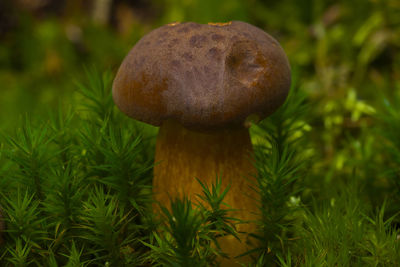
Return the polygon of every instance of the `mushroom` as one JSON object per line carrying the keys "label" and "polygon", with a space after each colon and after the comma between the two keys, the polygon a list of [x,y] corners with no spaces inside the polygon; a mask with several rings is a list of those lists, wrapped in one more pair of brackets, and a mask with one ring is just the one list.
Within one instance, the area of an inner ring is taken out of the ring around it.
{"label": "mushroom", "polygon": [[[202,189],[196,178],[209,185],[214,182],[217,175],[221,177],[223,186],[230,186],[230,190],[224,201],[232,208],[238,210],[229,215],[249,222],[238,225],[238,232],[255,233],[259,196],[250,187],[255,181],[256,170],[252,161],[252,148],[248,128],[248,119],[261,119],[267,117],[283,104],[288,94],[291,81],[291,74],[289,62],[283,50],[277,41],[267,33],[256,27],[240,21],[233,21],[226,23],[199,24],[190,22],[168,24],[152,31],[143,37],[132,49],[121,64],[113,83],[113,98],[120,110],[132,118],[160,127],[156,143],[153,189],[155,199],[166,206],[172,198],[186,196],[197,201],[197,195],[202,193]],[[247,233],[239,234],[241,243],[232,237],[224,237],[219,240],[222,250],[232,257],[236,256],[255,246],[255,242]],[[236,259],[223,261],[230,266]]]}

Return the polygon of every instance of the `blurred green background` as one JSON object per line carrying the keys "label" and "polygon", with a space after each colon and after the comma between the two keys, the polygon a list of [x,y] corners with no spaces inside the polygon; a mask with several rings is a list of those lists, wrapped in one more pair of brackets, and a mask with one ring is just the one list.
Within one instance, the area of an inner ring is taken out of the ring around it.
{"label": "blurred green background", "polygon": [[[70,94],[75,90],[74,79],[80,80],[83,66],[95,66],[101,71],[110,69],[115,72],[123,58],[138,39],[154,28],[173,21],[218,22],[233,20],[242,20],[260,27],[278,39],[287,53],[298,78],[298,86],[305,89],[321,108],[320,118],[326,127],[344,123],[348,127],[357,127],[361,115],[372,111],[359,103],[359,99],[374,102],[380,93],[391,95],[399,88],[400,53],[400,0],[371,0],[335,1],[307,0],[303,1],[287,0],[278,1],[256,0],[124,0],[1,0],[0,5],[0,82],[1,86],[0,105],[0,128],[11,125],[19,115],[24,113],[41,112],[48,107],[55,107],[61,102],[73,101]],[[345,110],[353,114],[343,114]],[[339,118],[335,115],[347,115]]]}
{"label": "blurred green background", "polygon": [[84,79],[84,68],[94,66],[101,72],[109,70],[114,74],[124,57],[137,40],[154,28],[173,21],[222,22],[233,20],[242,20],[258,26],[273,35],[283,46],[291,63],[296,86],[307,94],[312,107],[308,128],[311,143],[319,159],[315,164],[317,168],[328,168],[326,179],[331,179],[336,170],[344,170],[356,160],[366,162],[374,155],[373,150],[360,153],[360,149],[368,150],[368,144],[374,142],[374,138],[367,134],[374,126],[373,114],[388,99],[396,97],[400,91],[400,0],[355,0],[351,1],[293,0],[270,1],[266,0],[131,0],[1,0],[0,8],[0,130],[6,132],[19,124],[20,118],[27,114],[46,120],[49,110],[67,107],[77,102],[75,81]]}

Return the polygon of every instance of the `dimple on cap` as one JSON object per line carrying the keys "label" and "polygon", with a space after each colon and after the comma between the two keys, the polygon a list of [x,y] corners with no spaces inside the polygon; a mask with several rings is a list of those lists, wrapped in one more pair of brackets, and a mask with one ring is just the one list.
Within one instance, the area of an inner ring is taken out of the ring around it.
{"label": "dimple on cap", "polygon": [[113,98],[118,107],[129,116],[138,120],[158,126],[166,119],[173,119],[190,129],[210,129],[230,127],[241,127],[248,116],[256,114],[261,118],[268,116],[281,106],[287,97],[291,81],[290,66],[284,51],[275,39],[259,28],[243,22],[234,21],[227,23],[198,24],[190,22],[165,25],[148,33],[134,46],[121,64],[113,84]]}

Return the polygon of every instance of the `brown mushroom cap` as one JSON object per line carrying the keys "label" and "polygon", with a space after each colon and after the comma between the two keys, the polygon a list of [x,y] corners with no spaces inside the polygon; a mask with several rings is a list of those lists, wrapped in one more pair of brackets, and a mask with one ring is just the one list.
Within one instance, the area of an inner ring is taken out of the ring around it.
{"label": "brown mushroom cap", "polygon": [[158,126],[166,119],[174,119],[187,128],[204,130],[217,128],[242,126],[248,116],[255,114],[263,118],[274,112],[285,100],[291,84],[290,66],[283,50],[277,41],[267,33],[256,27],[243,22],[235,21],[229,23],[199,24],[190,22],[165,25],[148,33],[132,48],[120,67],[113,84],[113,98],[118,107],[129,116],[138,120]]}

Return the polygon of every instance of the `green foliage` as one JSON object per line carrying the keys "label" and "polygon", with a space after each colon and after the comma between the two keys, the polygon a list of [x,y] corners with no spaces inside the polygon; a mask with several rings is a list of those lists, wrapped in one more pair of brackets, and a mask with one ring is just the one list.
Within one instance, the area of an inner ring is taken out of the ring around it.
{"label": "green foliage", "polygon": [[22,242],[19,238],[16,241],[16,247],[14,248],[9,248],[7,249],[10,255],[10,256],[6,258],[6,261],[14,266],[26,266],[34,262],[32,261],[34,260],[28,260],[28,258],[31,248],[26,242],[24,246],[22,246]]}
{"label": "green foliage", "polygon": [[[355,197],[358,193],[355,188],[350,186],[350,189],[343,193],[339,194],[329,202],[321,206],[315,203],[312,211],[308,210],[303,214],[304,218],[303,224],[296,227],[300,236],[299,242],[293,247],[293,251],[299,252],[296,257],[290,254],[286,257],[292,257],[295,266],[299,265],[303,266],[366,266],[396,266],[398,261],[399,254],[398,235],[398,231],[391,226],[394,216],[385,220],[385,204],[380,208],[374,218],[365,215],[363,211],[364,208],[361,202]],[[292,259],[287,258],[288,262]],[[280,258],[281,262],[285,260]]]}
{"label": "green foliage", "polygon": [[50,154],[50,143],[54,137],[50,134],[46,125],[42,125],[37,127],[32,128],[31,121],[26,117],[25,124],[15,132],[15,137],[7,136],[4,138],[9,145],[9,149],[4,151],[8,158],[18,166],[20,172],[17,172],[15,179],[20,185],[27,185],[29,189],[34,188],[35,192],[41,200],[43,197],[43,175],[49,168],[49,163],[50,159],[57,155],[58,151],[54,151]]}
{"label": "green foliage", "polygon": [[93,116],[102,122],[106,121],[108,119],[113,116],[113,109],[114,105],[112,97],[110,93],[110,89],[112,80],[111,72],[106,72],[102,75],[94,69],[92,70],[86,70],[86,74],[88,78],[86,85],[78,81],[77,84],[79,91],[78,92],[87,100],[82,104],[89,112],[94,113]]}
{"label": "green foliage", "polygon": [[[230,187],[222,188],[219,177],[212,185],[201,184],[203,191],[197,204],[186,198],[172,200],[170,207],[160,207],[162,218],[155,218],[150,211],[153,205],[151,195],[151,175],[153,159],[148,151],[154,148],[137,124],[116,112],[111,100],[110,74],[100,75],[94,70],[87,72],[88,82],[78,84],[84,105],[76,105],[77,110],[60,111],[51,115],[48,123],[37,123],[26,117],[22,128],[13,135],[3,134],[1,182],[7,187],[2,188],[1,206],[6,226],[5,245],[1,246],[1,260],[7,265],[47,265],[52,266],[97,265],[142,266],[148,264],[159,266],[211,266],[217,265],[217,258],[225,256],[218,243],[218,239],[228,235],[239,239],[234,227],[241,221],[227,216],[231,210],[223,201]],[[311,108],[304,92],[294,86],[287,100],[277,112],[250,130],[255,148],[255,165],[258,171],[257,183],[252,186],[260,195],[259,207],[260,211],[259,231],[252,234],[261,241],[255,251],[260,251],[260,257],[255,259],[254,266],[280,265],[285,266],[358,266],[362,264],[394,266],[399,259],[398,232],[395,228],[398,198],[391,199],[376,212],[374,202],[362,202],[367,191],[362,184],[363,179],[374,179],[363,172],[342,173],[337,187],[330,188],[316,175],[321,173],[311,167],[318,154],[308,142],[312,128],[308,120]],[[372,133],[381,135],[383,142],[373,145],[381,151],[390,151],[390,157],[375,157],[370,152],[368,158],[391,168],[380,173],[382,180],[395,182],[398,168],[397,131],[392,125],[399,117],[393,105],[386,104],[383,111],[377,110],[377,122],[380,128]],[[360,159],[352,162],[352,166],[367,166],[368,162]],[[360,145],[354,146],[356,153],[365,153],[365,147]],[[399,187],[385,190],[398,197]],[[377,202],[384,196],[385,188],[376,197]],[[393,206],[387,212],[386,206]],[[344,191],[338,188],[349,188]]]}
{"label": "green foliage", "polygon": [[[68,267],[79,266],[86,266],[89,264],[80,261],[80,259],[82,255],[83,249],[82,249],[79,251],[76,247],[75,243],[73,241],[72,244],[69,254],[61,254],[68,258],[68,262],[66,266]],[[57,266],[55,260],[53,261],[55,265],[56,266]],[[51,258],[54,259],[54,256]]]}
{"label": "green foliage", "polygon": [[229,189],[230,188],[223,189],[221,186],[222,181],[217,177],[216,181],[210,187],[198,180],[203,189],[203,195],[198,196],[203,200],[196,205],[185,197],[182,199],[172,199],[170,207],[159,206],[162,212],[160,232],[154,232],[155,244],[144,243],[152,249],[149,257],[154,266],[214,266],[217,264],[216,259],[218,255],[225,256],[221,250],[218,243],[218,238],[230,235],[238,239],[234,224],[241,222],[237,219],[229,217],[226,214],[233,209],[225,209],[223,200]]}
{"label": "green foliage", "polygon": [[127,207],[132,206],[139,212],[143,214],[143,206],[150,201],[151,188],[149,187],[152,162],[145,158],[144,146],[141,135],[133,124],[122,127],[121,122],[121,118],[114,114],[114,106],[110,92],[111,84],[111,77],[108,71],[103,77],[93,70],[89,75],[89,81],[88,85],[79,84],[80,92],[87,99],[86,106],[88,113],[88,122],[80,132],[80,136],[82,141],[85,165],[90,176],[113,189],[113,193],[116,193],[122,205]]}
{"label": "green foliage", "polygon": [[[83,203],[80,218],[80,223],[78,226],[81,234],[79,237],[88,241],[88,243],[92,244],[91,248],[86,252],[92,255],[96,255],[96,261],[100,262],[105,258],[109,264],[120,266],[123,262],[121,256],[122,249],[134,242],[132,237],[135,235],[134,228],[129,228],[127,227],[131,220],[129,218],[130,212],[124,212],[119,207],[119,203],[116,197],[104,192],[103,188],[95,187],[89,194],[88,199]],[[123,233],[128,230],[130,232]]]}
{"label": "green foliage", "polygon": [[255,151],[256,159],[256,166],[258,171],[257,184],[254,188],[260,195],[260,201],[259,206],[261,215],[260,228],[260,233],[255,235],[260,241],[260,247],[257,249],[264,251],[263,262],[274,262],[274,256],[287,249],[287,244],[291,237],[290,228],[296,217],[292,215],[298,210],[299,195],[302,189],[300,180],[305,177],[305,169],[309,160],[306,153],[307,148],[302,143],[304,136],[304,132],[307,127],[303,119],[307,114],[307,106],[305,103],[305,96],[299,91],[293,88],[285,104],[269,118],[259,124],[254,126],[253,130],[259,137],[256,143]]}
{"label": "green foliage", "polygon": [[[9,198],[3,195],[4,202],[3,207],[5,214],[5,219],[7,226],[7,232],[12,239],[23,241],[27,244],[40,248],[40,245],[45,233],[42,229],[42,225],[44,221],[40,216],[39,201],[33,199],[33,195],[29,195],[27,190],[23,196],[19,189],[15,195]],[[17,246],[20,250],[22,248]]]}
{"label": "green foliage", "polygon": [[343,194],[339,194],[328,202],[321,205],[314,204],[313,212],[308,210],[304,214],[304,229],[301,229],[300,244],[299,249],[303,249],[306,253],[304,257],[305,264],[311,266],[315,265],[330,266],[338,265],[345,266],[359,265],[361,252],[359,245],[363,240],[366,228],[362,214],[362,206],[358,199],[353,189]]}
{"label": "green foliage", "polygon": [[[205,258],[201,258],[205,255],[198,255],[197,248],[198,244],[196,244],[197,235],[199,234],[202,222],[200,214],[191,208],[191,200],[186,199],[181,200],[180,199],[171,202],[171,212],[166,208],[162,206],[162,210],[167,220],[166,235],[169,235],[165,239],[166,242],[173,251],[171,262],[165,262],[164,264],[169,265],[186,266],[184,265],[197,266],[205,266]],[[175,242],[168,241],[169,237]]]}
{"label": "green foliage", "polygon": [[78,171],[79,166],[75,161],[71,161],[64,167],[59,166],[57,169],[53,168],[49,177],[53,184],[49,186],[46,191],[46,197],[42,204],[43,210],[48,217],[47,221],[49,230],[54,228],[56,232],[56,237],[52,246],[53,249],[72,237],[75,233],[74,229],[70,229],[79,221],[78,217],[80,214],[82,207],[81,201],[84,199],[88,189],[83,179],[84,177]]}
{"label": "green foliage", "polygon": [[138,241],[148,241],[152,228],[148,225],[143,225],[142,221],[150,220],[151,216],[146,211],[151,205],[151,180],[152,158],[147,158],[148,153],[140,153],[150,150],[148,142],[142,140],[133,122],[127,128],[122,115],[114,117],[109,73],[103,76],[93,71],[88,71],[88,81],[86,85],[80,84],[80,89],[84,98],[83,103],[93,103],[83,113],[78,110],[60,111],[51,115],[48,122],[35,123],[27,116],[22,127],[13,135],[3,134],[2,160],[5,164],[1,174],[2,192],[0,202],[6,226],[6,245],[1,247],[2,259],[12,265],[22,265],[27,266],[31,264],[58,266],[71,265],[108,264],[121,266],[139,265],[147,249]]}
{"label": "green foliage", "polygon": [[[217,177],[216,182],[211,185],[211,191],[208,186],[197,179],[202,188],[202,195],[197,196],[204,201],[198,204],[201,210],[205,213],[204,217],[205,217],[210,231],[215,231],[216,236],[231,235],[238,239],[235,228],[234,227],[235,223],[240,223],[240,220],[228,216],[228,212],[235,210],[228,207],[226,203],[223,202],[224,199],[229,190],[230,186],[227,186],[224,190],[222,187],[222,180]],[[202,204],[206,202],[206,205]]]}
{"label": "green foliage", "polygon": [[399,263],[400,257],[400,245],[398,241],[399,237],[399,231],[391,227],[393,221],[398,214],[395,215],[385,220],[385,202],[382,207],[377,211],[374,218],[368,217],[367,219],[371,226],[367,233],[365,240],[365,244],[362,245],[366,252],[366,256],[363,257],[363,261],[370,265],[379,266],[394,266]]}
{"label": "green foliage", "polygon": [[384,149],[388,152],[390,157],[391,167],[390,173],[394,176],[393,182],[397,184],[397,188],[400,189],[399,184],[400,186],[398,177],[400,165],[400,111],[398,107],[400,103],[400,98],[396,97],[391,104],[386,98],[384,101],[384,110],[377,116],[381,126],[379,133],[384,137],[383,143]]}

